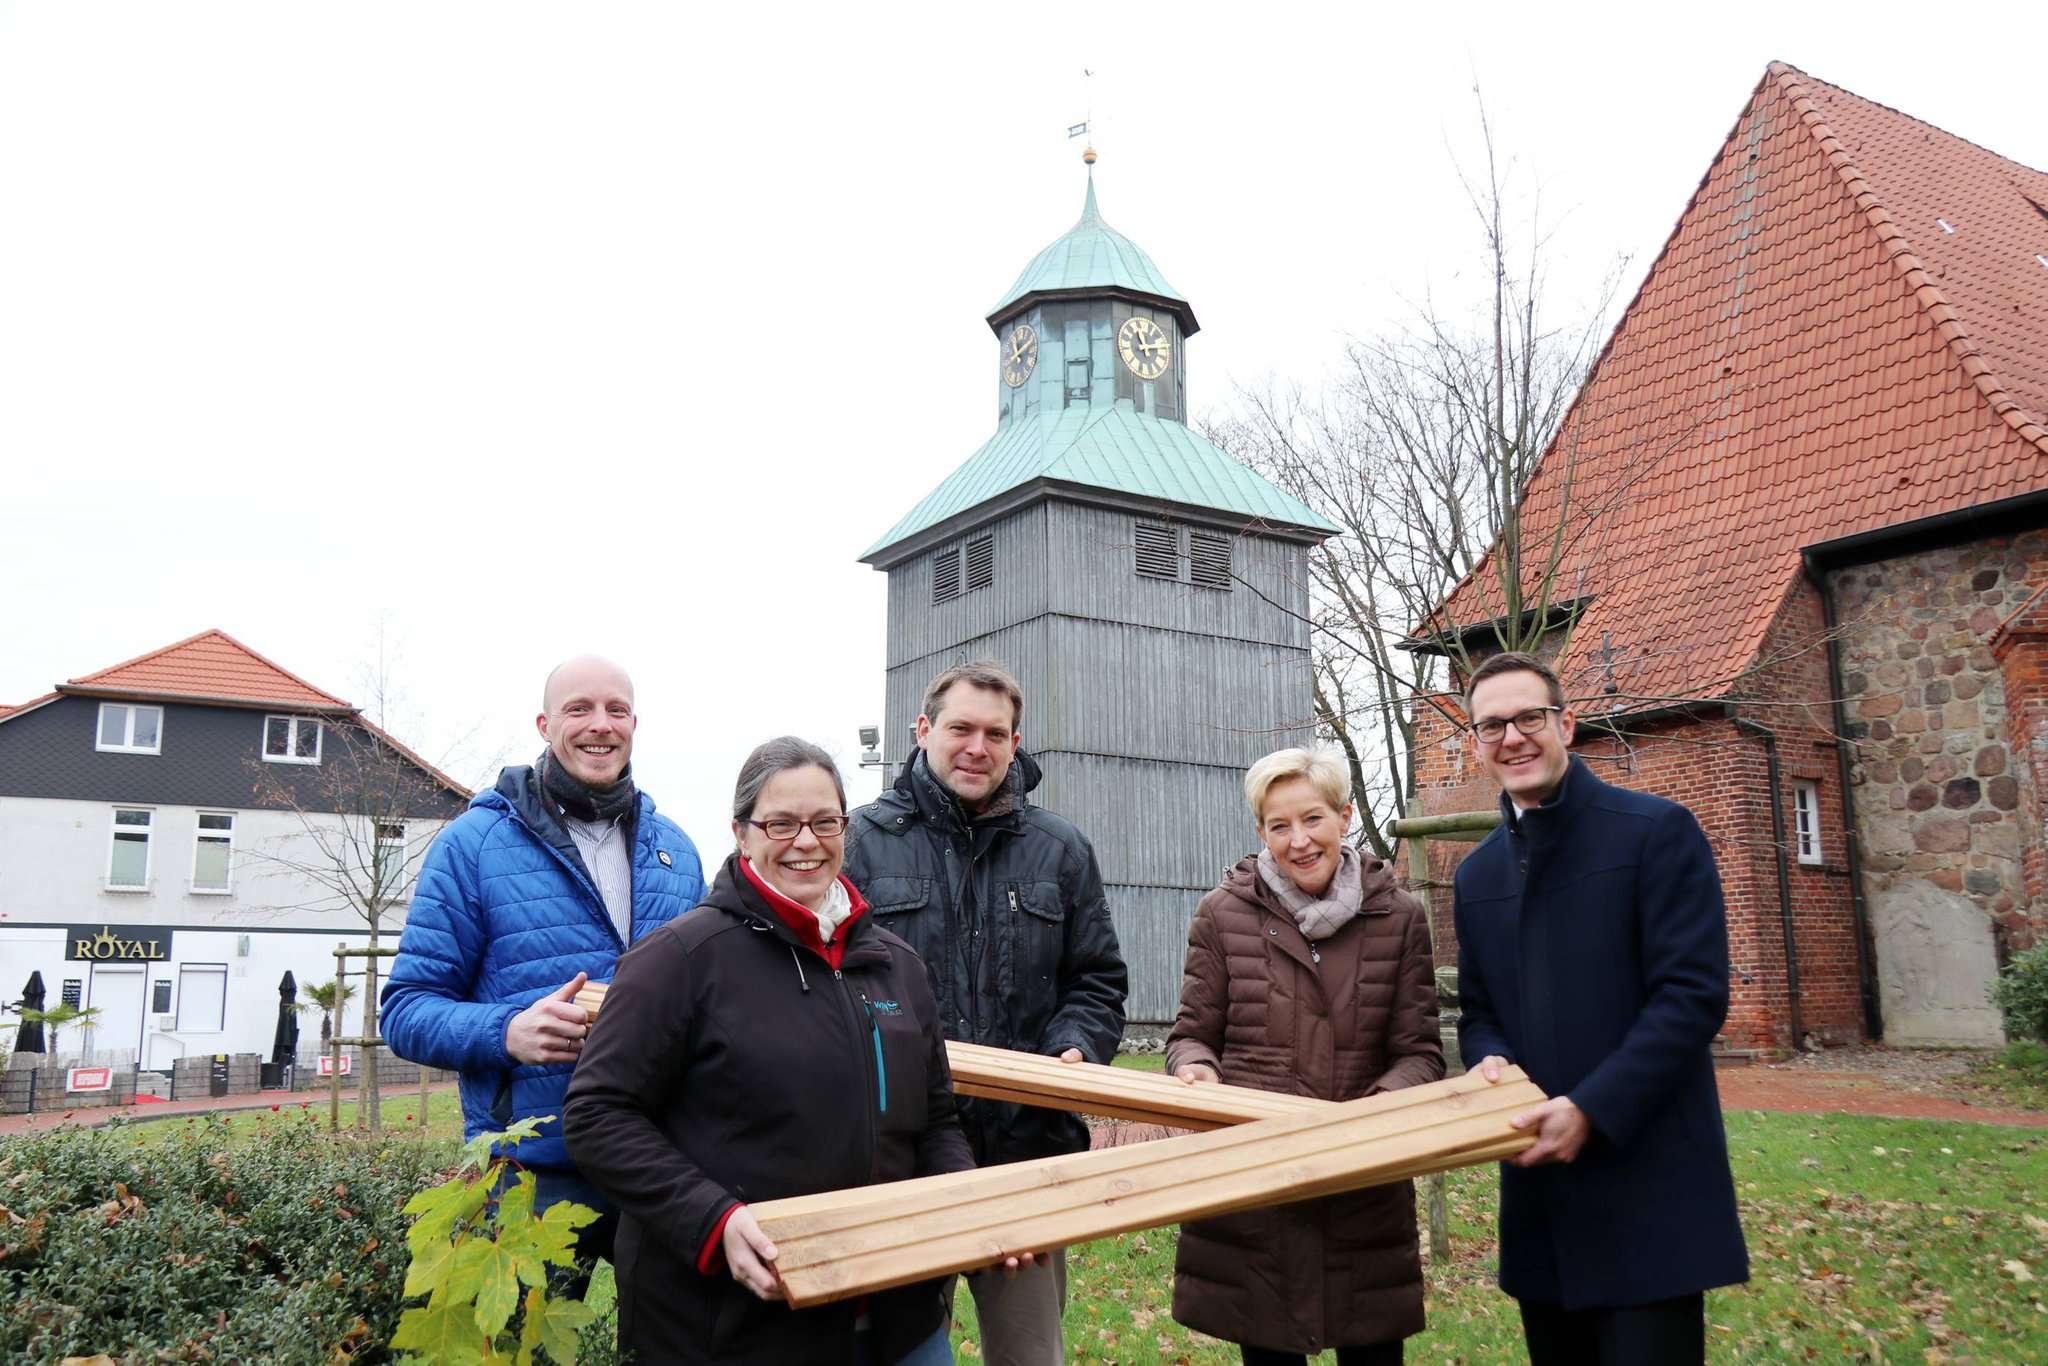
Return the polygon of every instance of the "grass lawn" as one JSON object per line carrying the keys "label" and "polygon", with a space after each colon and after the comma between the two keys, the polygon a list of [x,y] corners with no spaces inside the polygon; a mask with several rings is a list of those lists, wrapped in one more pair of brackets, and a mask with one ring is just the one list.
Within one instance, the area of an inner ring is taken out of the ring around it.
{"label": "grass lawn", "polygon": [[[1709,1354],[1712,1361],[2048,1362],[2048,1136],[2032,1130],[1940,1122],[1736,1112],[1726,1118],[1753,1273],[1750,1284],[1708,1295]],[[1185,1330],[1168,1317],[1176,1230],[1167,1227],[1069,1249],[1068,1358],[1102,1363],[1235,1363],[1235,1349]],[[1492,1286],[1497,1175],[1491,1166],[1452,1174],[1449,1190],[1455,1256],[1427,1273],[1428,1330],[1409,1342],[1409,1361],[1480,1363],[1524,1361],[1515,1306]],[[971,1297],[957,1300],[956,1353],[962,1361],[978,1360]]]}
{"label": "grass lawn", "polygon": [[[422,1127],[420,1099],[416,1093],[384,1097],[381,1108],[385,1130],[395,1135],[421,1133],[428,1139],[449,1142],[451,1155],[462,1134],[459,1098],[453,1089],[430,1093]],[[231,1133],[249,1132],[260,1126],[284,1123],[316,1124],[320,1132],[326,1132],[329,1121],[329,1099],[324,1092],[306,1094],[272,1108],[228,1112],[223,1118]],[[128,1127],[139,1143],[158,1143],[199,1119],[192,1115],[150,1116],[148,1106],[134,1108]],[[354,1130],[357,1103],[345,1094],[340,1107],[340,1121],[344,1130]]]}
{"label": "grass lawn", "polygon": [[1996,1103],[2019,1109],[2048,1112],[2048,1044],[2029,1041],[2010,1044],[2002,1053],[1975,1067],[1960,1079],[1968,1086],[1989,1093]]}

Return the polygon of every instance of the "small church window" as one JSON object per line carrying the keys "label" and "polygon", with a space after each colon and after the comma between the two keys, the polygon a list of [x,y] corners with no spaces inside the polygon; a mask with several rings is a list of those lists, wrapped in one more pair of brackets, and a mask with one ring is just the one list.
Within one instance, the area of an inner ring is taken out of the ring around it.
{"label": "small church window", "polygon": [[1177,528],[1154,523],[1138,522],[1135,526],[1135,569],[1140,576],[1172,580],[1180,579]]}
{"label": "small church window", "polygon": [[1066,361],[1065,374],[1066,399],[1068,404],[1087,403],[1090,397],[1091,381],[1091,363],[1088,355],[1071,357]]}
{"label": "small church window", "polygon": [[993,577],[993,536],[982,536],[968,542],[965,549],[965,592],[971,592],[991,586]]}
{"label": "small church window", "polygon": [[960,549],[956,546],[949,546],[935,553],[933,557],[933,604],[937,605],[957,598],[961,594]]}
{"label": "small church window", "polygon": [[1229,590],[1232,584],[1232,540],[1227,536],[1217,533],[1191,529],[1189,543],[1189,577],[1192,585]]}
{"label": "small church window", "polygon": [[1820,840],[1820,798],[1818,782],[1801,780],[1793,783],[1795,840],[1797,859],[1802,864],[1819,864],[1823,862]]}

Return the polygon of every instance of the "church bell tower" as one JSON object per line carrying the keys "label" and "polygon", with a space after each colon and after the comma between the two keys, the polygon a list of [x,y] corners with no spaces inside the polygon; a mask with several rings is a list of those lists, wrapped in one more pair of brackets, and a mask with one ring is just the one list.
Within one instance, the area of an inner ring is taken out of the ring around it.
{"label": "church bell tower", "polygon": [[996,341],[997,426],[994,435],[860,557],[889,576],[884,756],[894,774],[916,748],[912,729],[926,683],[947,666],[987,656],[1010,668],[1026,691],[1020,737],[1046,775],[1030,799],[1070,819],[1094,842],[1131,981],[1128,1017],[1133,1023],[1168,1023],[1175,1013],[1188,925],[1195,905],[1231,863],[1257,846],[1241,792],[1244,769],[1264,752],[1310,739],[1311,693],[1306,552],[1338,528],[1189,428],[1184,345],[1200,330],[1193,309],[1140,247],[1104,221],[1097,203],[1092,148],[1081,218],[1031,260],[986,318]]}

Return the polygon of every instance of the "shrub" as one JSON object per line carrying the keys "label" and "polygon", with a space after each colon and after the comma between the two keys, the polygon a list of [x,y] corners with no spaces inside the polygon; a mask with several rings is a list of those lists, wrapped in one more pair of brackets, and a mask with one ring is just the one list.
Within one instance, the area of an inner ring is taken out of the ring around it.
{"label": "shrub", "polygon": [[2004,1013],[2007,1032],[2011,1039],[2048,1042],[2048,941],[2044,941],[2011,958],[1990,989],[1991,1001]]}
{"label": "shrub", "polygon": [[308,1118],[279,1118],[237,1135],[212,1116],[186,1122],[164,1143],[137,1144],[132,1127],[118,1121],[97,1130],[62,1129],[0,1143],[0,1360],[53,1362],[103,1353],[121,1362],[256,1361],[291,1363],[386,1360],[401,1308],[406,1258],[404,1204],[448,1165],[449,1148],[412,1137],[329,1136]]}

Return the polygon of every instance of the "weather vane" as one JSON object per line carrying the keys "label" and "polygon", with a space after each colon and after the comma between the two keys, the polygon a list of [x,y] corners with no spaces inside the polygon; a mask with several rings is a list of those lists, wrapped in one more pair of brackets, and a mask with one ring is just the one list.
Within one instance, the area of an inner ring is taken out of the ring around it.
{"label": "weather vane", "polygon": [[[1068,140],[1090,134],[1092,122],[1092,70],[1084,69],[1082,73],[1083,81],[1085,117],[1082,122],[1068,126],[1067,131]],[[1091,139],[1084,151],[1083,160],[1091,169],[1097,158]]]}

